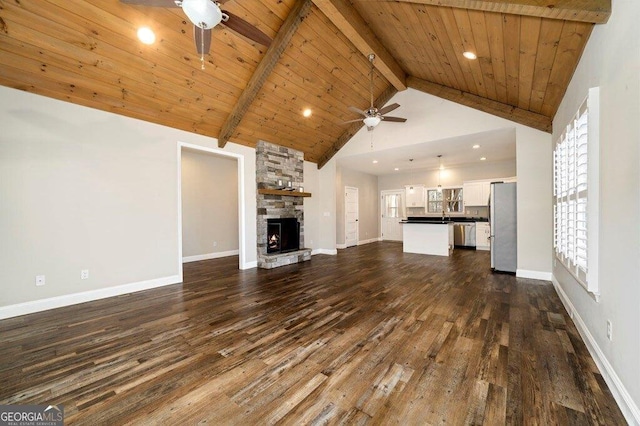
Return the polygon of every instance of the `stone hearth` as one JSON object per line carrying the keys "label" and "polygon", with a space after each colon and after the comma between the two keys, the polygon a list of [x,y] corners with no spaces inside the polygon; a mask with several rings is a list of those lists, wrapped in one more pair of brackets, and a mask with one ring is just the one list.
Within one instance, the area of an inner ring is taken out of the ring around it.
{"label": "stone hearth", "polygon": [[[268,269],[304,261],[311,259],[311,249],[304,248],[304,223],[303,198],[291,195],[269,194],[263,194],[257,193],[257,235],[258,267]],[[256,145],[256,180],[258,189],[276,189],[278,180],[282,180],[284,184],[291,181],[291,186],[296,189],[303,185],[303,167],[304,161],[303,152],[261,141]],[[267,219],[274,218],[296,218],[300,224],[300,250],[286,253],[267,253]]]}

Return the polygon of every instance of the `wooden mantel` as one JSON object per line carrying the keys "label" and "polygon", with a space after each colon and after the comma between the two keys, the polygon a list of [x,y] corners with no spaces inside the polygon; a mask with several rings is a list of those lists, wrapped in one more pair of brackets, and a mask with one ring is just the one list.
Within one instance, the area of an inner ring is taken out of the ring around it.
{"label": "wooden mantel", "polygon": [[258,194],[267,195],[293,196],[294,197],[311,197],[312,194],[307,192],[303,192],[292,190],[293,191],[274,189],[258,189]]}

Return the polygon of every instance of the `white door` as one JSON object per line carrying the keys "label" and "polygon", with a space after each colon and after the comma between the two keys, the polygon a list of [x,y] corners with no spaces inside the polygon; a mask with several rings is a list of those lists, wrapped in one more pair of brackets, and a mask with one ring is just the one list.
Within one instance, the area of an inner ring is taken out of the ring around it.
{"label": "white door", "polygon": [[358,188],[350,187],[345,187],[345,246],[349,247],[357,245],[358,241]]}
{"label": "white door", "polygon": [[400,241],[403,239],[402,226],[400,222],[404,216],[403,190],[390,190],[381,192],[381,231],[383,240]]}

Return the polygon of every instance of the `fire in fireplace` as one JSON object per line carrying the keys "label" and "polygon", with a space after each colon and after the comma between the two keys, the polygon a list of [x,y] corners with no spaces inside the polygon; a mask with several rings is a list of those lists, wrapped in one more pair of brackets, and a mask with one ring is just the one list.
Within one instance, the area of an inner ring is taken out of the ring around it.
{"label": "fire in fireplace", "polygon": [[300,225],[296,218],[281,218],[277,219],[267,219],[267,253],[281,253],[299,250],[300,232]]}

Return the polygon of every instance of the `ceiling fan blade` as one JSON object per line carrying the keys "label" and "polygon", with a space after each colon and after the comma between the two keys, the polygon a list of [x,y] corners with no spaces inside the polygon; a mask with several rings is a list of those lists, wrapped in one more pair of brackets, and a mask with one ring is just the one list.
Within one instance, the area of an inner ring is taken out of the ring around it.
{"label": "ceiling fan blade", "polygon": [[401,106],[397,103],[394,103],[379,110],[378,113],[382,115],[383,115],[396,109]]}
{"label": "ceiling fan blade", "polygon": [[136,5],[148,6],[153,7],[159,7],[176,8],[181,6],[176,5],[175,0],[120,0],[121,3]]}
{"label": "ceiling fan blade", "polygon": [[406,118],[384,116],[381,117],[381,119],[385,121],[394,122],[406,122],[407,120]]}
{"label": "ceiling fan blade", "polygon": [[353,120],[344,121],[340,124],[347,124],[357,122],[362,122],[362,119],[355,119]]}
{"label": "ceiling fan blade", "polygon": [[271,43],[271,38],[245,20],[227,11],[221,11],[228,16],[228,19],[222,21],[223,24],[237,33],[249,39],[268,47]]}
{"label": "ceiling fan blade", "polygon": [[347,108],[351,111],[364,116],[365,117],[367,117],[367,114],[362,110],[352,106],[350,106]]}
{"label": "ceiling fan blade", "polygon": [[197,53],[201,55],[204,54],[208,54],[210,49],[211,41],[211,29],[203,29],[198,27],[194,25],[193,27],[194,43],[196,47]]}

